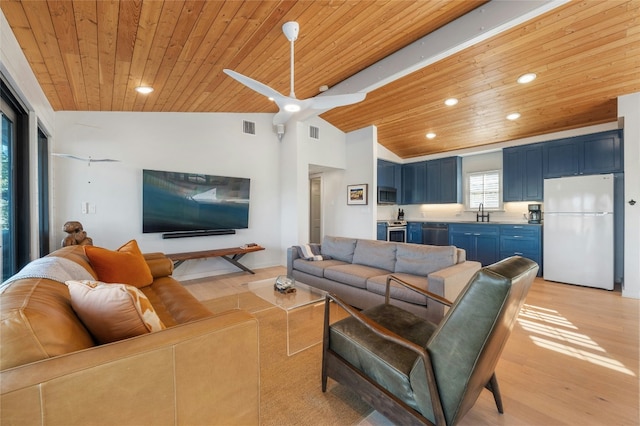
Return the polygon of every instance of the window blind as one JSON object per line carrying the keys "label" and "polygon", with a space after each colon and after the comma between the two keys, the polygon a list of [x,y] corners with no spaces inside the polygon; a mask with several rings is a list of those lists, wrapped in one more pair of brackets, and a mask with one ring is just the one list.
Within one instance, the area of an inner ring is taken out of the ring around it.
{"label": "window blind", "polygon": [[469,206],[471,209],[475,209],[479,207],[480,203],[483,203],[485,209],[498,209],[500,206],[500,176],[499,171],[485,171],[487,172],[471,173],[469,175]]}

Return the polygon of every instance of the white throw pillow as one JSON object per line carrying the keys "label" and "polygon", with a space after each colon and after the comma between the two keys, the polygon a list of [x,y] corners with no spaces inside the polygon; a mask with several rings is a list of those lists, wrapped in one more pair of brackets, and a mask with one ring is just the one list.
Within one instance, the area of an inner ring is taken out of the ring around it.
{"label": "white throw pillow", "polygon": [[71,296],[71,304],[80,319],[100,344],[107,343],[161,330],[165,328],[147,297],[135,287],[130,285],[117,283],[105,283],[98,281],[88,280],[76,281],[72,280],[66,282]]}

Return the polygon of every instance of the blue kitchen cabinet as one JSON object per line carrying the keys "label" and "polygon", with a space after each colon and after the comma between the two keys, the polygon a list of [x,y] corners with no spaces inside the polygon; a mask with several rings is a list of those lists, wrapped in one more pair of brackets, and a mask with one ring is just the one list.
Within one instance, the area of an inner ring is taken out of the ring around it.
{"label": "blue kitchen cabinet", "polygon": [[582,138],[583,155],[580,167],[582,174],[594,174],[617,173],[623,171],[623,157],[621,131],[617,130],[593,135],[588,135]]}
{"label": "blue kitchen cabinet", "polygon": [[407,222],[407,243],[422,244],[422,222]]}
{"label": "blue kitchen cabinet", "polygon": [[422,204],[426,202],[426,190],[427,168],[427,164],[426,160],[421,162],[402,164],[401,195],[402,193],[401,202],[403,204]]}
{"label": "blue kitchen cabinet", "polygon": [[462,203],[462,198],[461,157],[449,157],[440,159],[427,161],[426,180],[426,203],[431,204]]}
{"label": "blue kitchen cabinet", "polygon": [[484,266],[492,264],[499,260],[499,237],[500,231],[498,225],[477,224],[457,224],[453,223],[449,225],[449,238],[450,244],[466,250],[466,258],[470,260],[479,261]]}
{"label": "blue kitchen cabinet", "polygon": [[543,146],[543,178],[551,178],[576,175],[579,173],[578,148],[574,140],[563,140],[547,142]]}
{"label": "blue kitchen cabinet", "polygon": [[543,201],[543,166],[542,162],[543,154],[543,147],[541,143],[507,148],[503,149],[503,202],[526,201]]}
{"label": "blue kitchen cabinet", "polygon": [[598,133],[543,143],[543,178],[554,178],[567,176],[612,173],[623,172],[623,146],[620,130]]}
{"label": "blue kitchen cabinet", "polygon": [[500,225],[500,260],[515,255],[523,256],[537,262],[539,266],[538,276],[542,276],[542,226],[531,224],[514,225]]}
{"label": "blue kitchen cabinet", "polygon": [[386,241],[387,239],[387,223],[385,222],[377,222],[377,240]]}
{"label": "blue kitchen cabinet", "polygon": [[377,186],[384,187],[388,187],[395,188],[398,190],[400,189],[401,179],[401,165],[399,164],[384,160],[378,159],[377,164],[378,179],[377,180]]}

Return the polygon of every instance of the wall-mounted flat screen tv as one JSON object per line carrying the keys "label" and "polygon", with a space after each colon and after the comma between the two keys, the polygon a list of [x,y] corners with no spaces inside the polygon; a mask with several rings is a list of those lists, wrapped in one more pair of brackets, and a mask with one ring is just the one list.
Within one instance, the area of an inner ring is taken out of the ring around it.
{"label": "wall-mounted flat screen tv", "polygon": [[201,174],[151,170],[144,169],[143,174],[143,233],[239,229],[248,228],[250,191],[250,178],[226,177]]}

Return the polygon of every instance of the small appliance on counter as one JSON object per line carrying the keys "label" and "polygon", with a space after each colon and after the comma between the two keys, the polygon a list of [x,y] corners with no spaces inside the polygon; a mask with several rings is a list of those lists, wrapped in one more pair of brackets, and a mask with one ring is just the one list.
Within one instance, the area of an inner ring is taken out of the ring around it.
{"label": "small appliance on counter", "polygon": [[404,213],[403,209],[398,209],[398,213],[397,218],[398,221],[403,221],[404,219]]}
{"label": "small appliance on counter", "polygon": [[529,204],[528,206],[529,214],[528,223],[533,224],[540,224],[541,222],[541,204]]}

